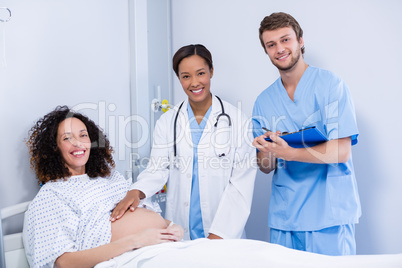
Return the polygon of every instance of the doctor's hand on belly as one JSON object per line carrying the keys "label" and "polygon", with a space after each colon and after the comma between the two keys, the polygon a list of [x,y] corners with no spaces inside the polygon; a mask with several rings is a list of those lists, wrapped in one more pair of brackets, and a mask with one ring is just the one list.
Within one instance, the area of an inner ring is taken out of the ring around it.
{"label": "doctor's hand on belly", "polygon": [[136,209],[139,204],[141,199],[145,198],[145,194],[141,191],[137,190],[132,190],[127,192],[126,196],[119,202],[113,210],[110,219],[113,222],[119,219],[129,210],[132,212]]}

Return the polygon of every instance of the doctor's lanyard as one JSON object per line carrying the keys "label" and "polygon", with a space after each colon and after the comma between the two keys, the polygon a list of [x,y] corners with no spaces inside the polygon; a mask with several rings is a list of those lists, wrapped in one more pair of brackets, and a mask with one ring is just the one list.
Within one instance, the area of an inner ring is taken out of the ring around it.
{"label": "doctor's lanyard", "polygon": [[[174,155],[174,166],[177,168],[179,168],[179,164],[177,158],[177,151],[176,138],[176,134],[177,120],[181,109],[184,103],[184,100],[180,105],[177,111],[174,122],[174,139],[173,143]],[[215,97],[219,100],[221,107],[222,112],[218,115],[216,121],[214,125],[215,130],[216,129],[220,118],[222,116],[227,118],[229,123],[229,127],[231,127],[231,119],[229,115],[225,113],[223,103],[219,97],[215,95]],[[225,153],[220,153],[222,154],[218,154],[218,157],[222,157],[225,156]]]}

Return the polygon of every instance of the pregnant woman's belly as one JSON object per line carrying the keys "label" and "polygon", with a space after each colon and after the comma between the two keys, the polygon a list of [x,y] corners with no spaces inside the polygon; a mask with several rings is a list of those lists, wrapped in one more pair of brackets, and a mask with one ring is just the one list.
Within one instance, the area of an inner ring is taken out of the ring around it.
{"label": "pregnant woman's belly", "polygon": [[162,229],[167,228],[166,221],[157,213],[147,209],[143,208],[136,208],[134,212],[128,211],[125,213],[123,217],[116,221],[111,223],[111,229],[112,235],[111,242],[115,241],[128,235],[135,234],[142,231],[146,229]]}

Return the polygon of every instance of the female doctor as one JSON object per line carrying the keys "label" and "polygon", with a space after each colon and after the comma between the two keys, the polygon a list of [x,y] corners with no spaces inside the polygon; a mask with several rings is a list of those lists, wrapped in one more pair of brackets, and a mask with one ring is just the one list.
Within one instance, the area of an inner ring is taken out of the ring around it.
{"label": "female doctor", "polygon": [[250,213],[256,172],[255,155],[255,150],[251,145],[253,138],[249,121],[242,112],[232,105],[211,94],[210,89],[210,84],[213,72],[212,56],[208,49],[199,44],[185,46],[179,49],[173,57],[173,68],[188,98],[161,116],[155,126],[153,143],[149,165],[138,177],[137,181],[124,199],[116,206],[111,216],[112,221],[119,219],[128,210],[133,211],[138,206],[140,199],[151,196],[160,190],[166,183],[167,191],[165,218],[183,226],[185,230],[184,239],[194,239],[206,237],[212,239],[245,238],[244,228]]}

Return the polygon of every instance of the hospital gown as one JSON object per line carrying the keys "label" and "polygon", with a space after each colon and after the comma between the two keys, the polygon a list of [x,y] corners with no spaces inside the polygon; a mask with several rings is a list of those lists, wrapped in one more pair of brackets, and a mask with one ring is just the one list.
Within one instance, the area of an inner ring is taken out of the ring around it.
{"label": "hospital gown", "polygon": [[24,231],[24,244],[28,260],[31,267],[53,267],[55,260],[65,252],[73,252],[97,247],[109,243],[111,239],[111,231],[110,212],[120,200],[124,198],[131,185],[119,172],[115,171],[108,178],[90,178],[86,175],[73,176],[65,180],[45,183],[31,203],[28,210],[25,214]]}

